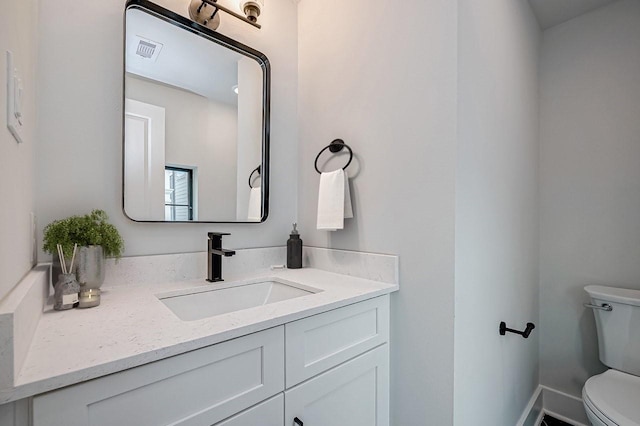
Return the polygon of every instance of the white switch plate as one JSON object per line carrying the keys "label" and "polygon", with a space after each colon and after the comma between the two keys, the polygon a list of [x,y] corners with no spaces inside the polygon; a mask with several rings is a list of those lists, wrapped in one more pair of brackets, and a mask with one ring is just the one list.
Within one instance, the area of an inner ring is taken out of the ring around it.
{"label": "white switch plate", "polygon": [[7,70],[6,74],[7,78],[7,126],[10,131],[18,143],[24,142],[23,134],[24,120],[22,108],[23,84],[18,72],[13,63],[13,55],[11,51],[6,51]]}

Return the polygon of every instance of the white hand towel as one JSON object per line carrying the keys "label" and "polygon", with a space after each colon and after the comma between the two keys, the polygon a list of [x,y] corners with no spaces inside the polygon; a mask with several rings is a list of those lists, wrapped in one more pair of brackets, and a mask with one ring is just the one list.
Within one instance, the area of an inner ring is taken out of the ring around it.
{"label": "white hand towel", "polygon": [[317,230],[326,230],[333,231],[344,228],[344,218],[353,218],[353,214],[347,173],[344,170],[340,169],[335,171],[321,174],[320,180],[318,204],[317,225]]}
{"label": "white hand towel", "polygon": [[353,218],[353,214],[351,197],[350,192],[348,175],[346,171],[344,171],[345,189],[345,194],[344,201],[345,205],[344,218]]}
{"label": "white hand towel", "polygon": [[255,187],[250,189],[248,208],[248,221],[260,221],[262,217],[261,206],[261,187]]}

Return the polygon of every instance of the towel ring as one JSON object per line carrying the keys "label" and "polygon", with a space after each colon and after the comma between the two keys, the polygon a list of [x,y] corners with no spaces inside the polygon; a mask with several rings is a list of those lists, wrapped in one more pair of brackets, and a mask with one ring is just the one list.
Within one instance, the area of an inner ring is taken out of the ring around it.
{"label": "towel ring", "polygon": [[321,150],[316,157],[314,164],[315,169],[317,173],[322,174],[318,167],[318,161],[321,155],[325,150],[329,149],[333,153],[340,152],[343,148],[347,148],[349,152],[350,156],[348,161],[342,169],[345,170],[350,164],[353,158],[353,152],[351,148],[340,139],[335,139],[328,145]]}
{"label": "towel ring", "polygon": [[251,173],[249,177],[248,183],[250,188],[252,189],[254,188],[251,183],[253,178],[254,173],[256,173],[257,172],[259,176],[261,173],[261,167],[260,165],[254,169]]}

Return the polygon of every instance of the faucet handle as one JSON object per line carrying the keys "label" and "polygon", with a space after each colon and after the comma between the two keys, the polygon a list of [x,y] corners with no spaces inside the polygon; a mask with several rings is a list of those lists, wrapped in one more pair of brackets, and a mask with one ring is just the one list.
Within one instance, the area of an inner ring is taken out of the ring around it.
{"label": "faucet handle", "polygon": [[230,233],[218,232],[208,232],[208,237],[211,238],[216,237],[220,237],[228,235],[232,235]]}

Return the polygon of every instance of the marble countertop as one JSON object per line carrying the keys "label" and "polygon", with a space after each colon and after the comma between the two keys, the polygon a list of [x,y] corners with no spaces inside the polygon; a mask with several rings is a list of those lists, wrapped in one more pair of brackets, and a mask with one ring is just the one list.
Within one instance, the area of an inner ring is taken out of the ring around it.
{"label": "marble countertop", "polygon": [[76,309],[58,312],[48,305],[39,321],[22,367],[16,377],[13,389],[0,390],[0,401],[11,401],[92,379],[183,353],[371,298],[397,291],[398,285],[324,271],[319,269],[304,268],[296,270],[275,270],[244,277],[242,281],[259,278],[263,279],[272,278],[290,281],[322,290],[321,292],[279,302],[193,321],[182,321],[160,301],[156,295],[172,291],[208,286],[215,290],[216,284],[207,283],[202,279],[177,282],[148,284],[135,286],[103,286],[101,306],[88,309]]}

